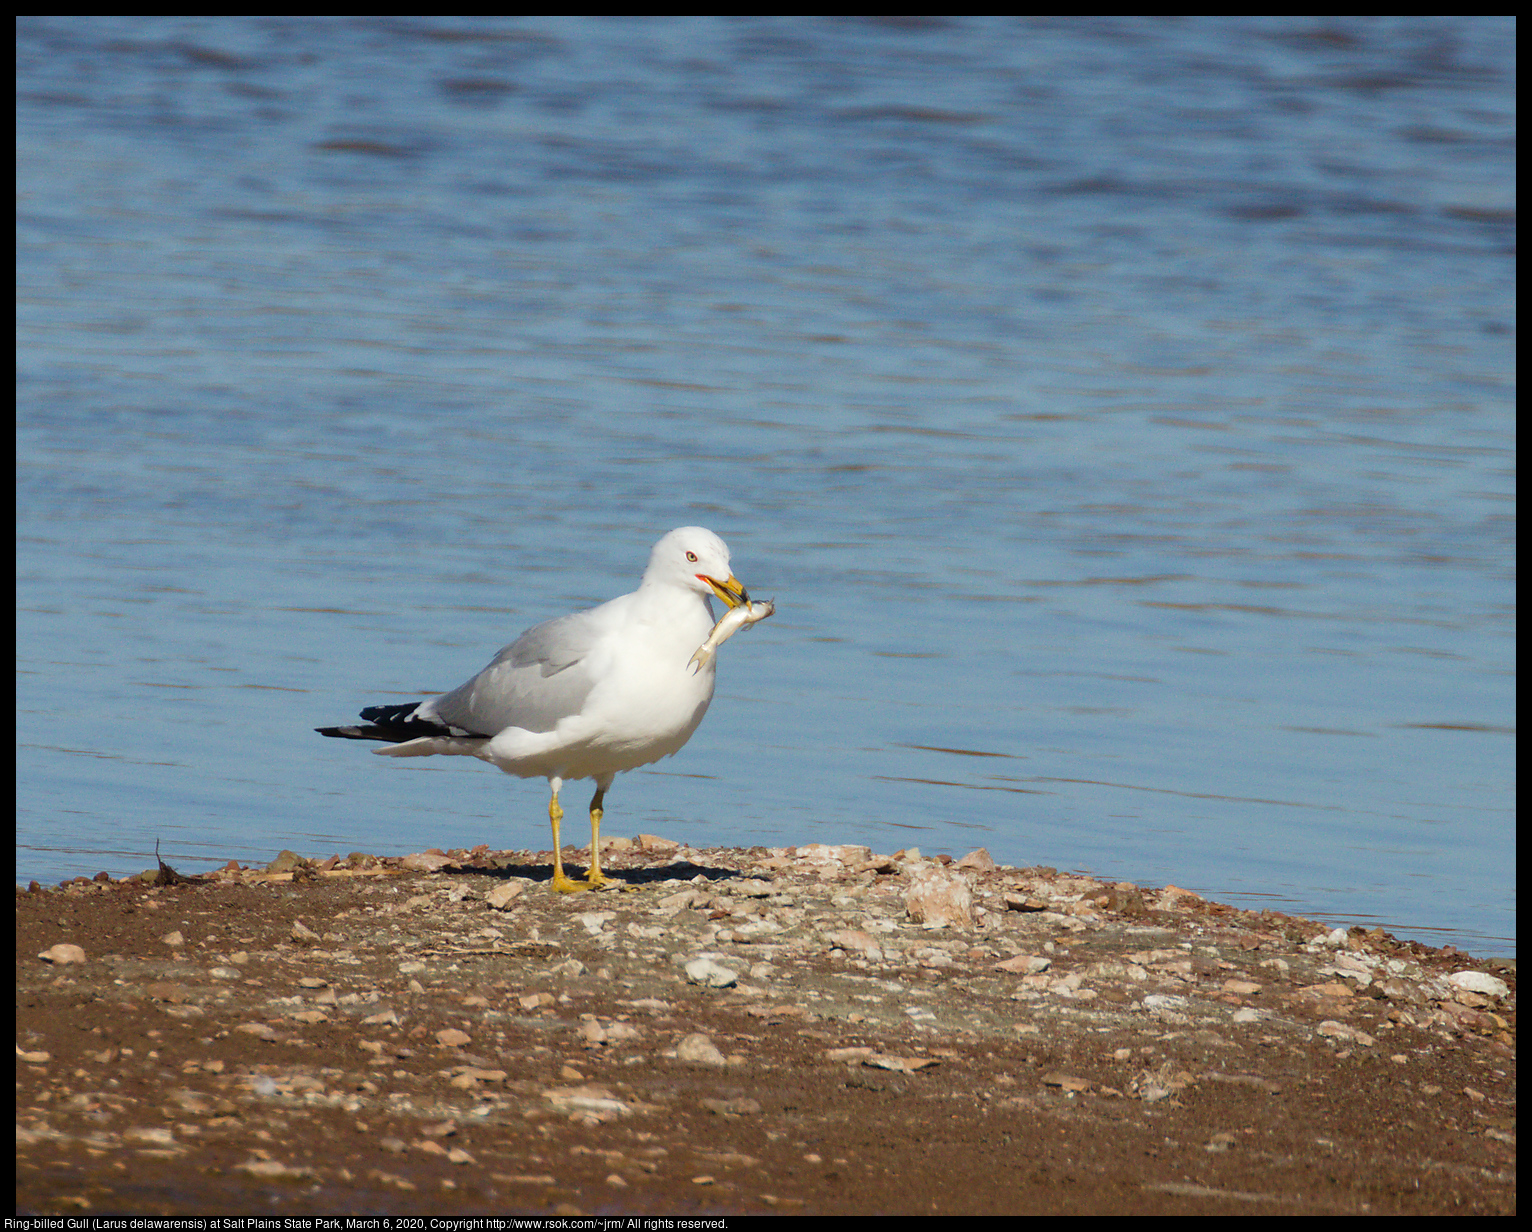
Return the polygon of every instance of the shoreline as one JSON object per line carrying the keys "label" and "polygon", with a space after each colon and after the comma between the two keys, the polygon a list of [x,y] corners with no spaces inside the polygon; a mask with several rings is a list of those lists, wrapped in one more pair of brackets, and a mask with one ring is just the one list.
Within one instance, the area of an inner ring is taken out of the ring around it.
{"label": "shoreline", "polygon": [[85,881],[18,891],[18,1211],[61,1214],[236,1213],[280,1205],[284,1213],[1233,1213],[1513,1213],[1515,1208],[1515,965],[1274,912],[1236,909],[1184,891],[995,865],[982,850],[956,861],[847,845],[697,850],[643,835],[603,842],[603,868],[623,888],[572,896],[550,892],[551,853],[464,851],[309,861],[286,852],[266,868]]}

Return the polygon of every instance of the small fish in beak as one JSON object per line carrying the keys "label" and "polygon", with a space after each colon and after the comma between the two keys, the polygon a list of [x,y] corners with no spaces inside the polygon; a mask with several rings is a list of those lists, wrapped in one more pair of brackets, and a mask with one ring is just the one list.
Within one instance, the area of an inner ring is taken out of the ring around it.
{"label": "small fish in beak", "polygon": [[741,603],[732,607],[716,624],[707,639],[694,654],[688,664],[694,675],[703,667],[712,663],[719,646],[740,629],[765,619],[775,613],[774,599],[754,604],[746,596]]}

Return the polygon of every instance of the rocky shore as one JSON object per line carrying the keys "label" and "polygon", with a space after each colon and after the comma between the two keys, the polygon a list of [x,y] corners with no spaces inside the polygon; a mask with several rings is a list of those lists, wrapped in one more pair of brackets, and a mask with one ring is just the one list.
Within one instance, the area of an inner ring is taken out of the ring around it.
{"label": "rocky shore", "polygon": [[120,882],[101,876],[17,892],[17,1211],[64,1214],[1108,1214],[1506,1214],[1515,1212],[1515,965],[1210,902],[1174,886],[1152,889],[1038,868],[998,868],[982,850],[956,860],[848,846],[697,850],[648,835],[604,844],[603,866],[620,888],[569,896],[550,893],[551,853],[464,851],[306,861],[285,852],[274,864],[182,878],[167,868]]}

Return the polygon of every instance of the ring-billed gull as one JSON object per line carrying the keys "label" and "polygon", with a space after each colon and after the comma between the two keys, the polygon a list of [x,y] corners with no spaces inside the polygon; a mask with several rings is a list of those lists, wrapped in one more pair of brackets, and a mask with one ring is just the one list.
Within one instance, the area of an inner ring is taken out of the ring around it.
{"label": "ring-billed gull", "polygon": [[[360,712],[364,725],[317,728],[325,736],[384,741],[391,746],[372,751],[389,756],[475,755],[514,776],[548,778],[554,853],[553,889],[565,892],[611,884],[600,870],[599,833],[604,797],[616,774],[676,754],[698,727],[714,694],[715,670],[710,660],[699,672],[689,658],[713,628],[712,595],[732,609],[751,600],[731,571],[729,550],[718,536],[698,526],[669,531],[655,546],[638,589],[604,604],[536,625],[500,651],[484,669],[453,691],[419,703],[370,706]],[[590,806],[592,833],[590,869],[584,884],[570,880],[561,863],[559,791],[566,779],[594,778],[597,787]]]}

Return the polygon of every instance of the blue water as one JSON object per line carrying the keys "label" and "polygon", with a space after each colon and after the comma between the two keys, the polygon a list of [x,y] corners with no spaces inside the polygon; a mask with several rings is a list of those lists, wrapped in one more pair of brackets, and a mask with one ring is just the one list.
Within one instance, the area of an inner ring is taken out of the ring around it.
{"label": "blue water", "polygon": [[736,573],[779,614],[723,648],[714,709],[679,757],[620,778],[608,799],[606,833],[658,832],[699,844],[857,842],[1077,868],[1497,954],[1514,952],[1514,26],[1509,18],[736,19],[33,17],[18,22],[18,880],[137,871],[160,854],[187,872],[238,859],[475,845],[546,848],[545,789],[459,758],[393,762],[312,734],[367,705],[453,688],[528,624],[630,590],[660,533],[700,522],[730,542]]}

